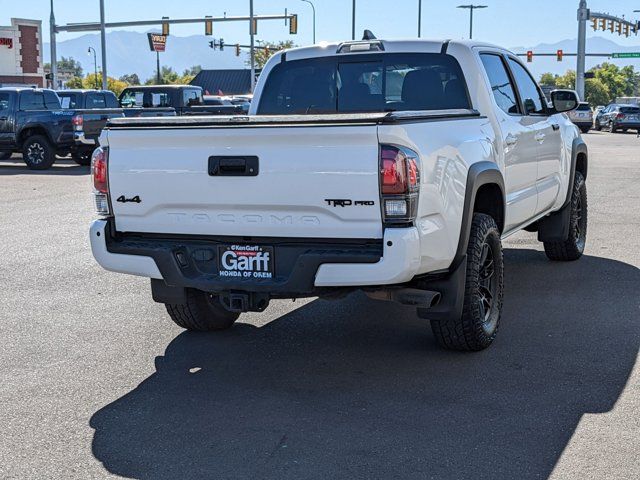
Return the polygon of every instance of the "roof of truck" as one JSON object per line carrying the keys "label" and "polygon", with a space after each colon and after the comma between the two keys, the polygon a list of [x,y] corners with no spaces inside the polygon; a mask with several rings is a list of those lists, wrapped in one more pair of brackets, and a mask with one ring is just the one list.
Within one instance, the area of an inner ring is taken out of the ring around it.
{"label": "roof of truck", "polygon": [[[315,45],[291,48],[278,53],[273,56],[280,55],[292,56],[296,58],[303,58],[325,56],[338,53],[343,47],[352,45],[381,44],[385,53],[423,52],[428,53],[445,53],[450,46],[461,46],[469,49],[481,47],[492,48],[508,51],[509,50],[500,46],[486,42],[474,40],[425,39],[409,39],[387,40],[378,38],[367,40],[356,40],[340,42],[321,42]],[[358,53],[368,53],[364,50],[358,50]],[[372,50],[373,53],[381,50]]]}

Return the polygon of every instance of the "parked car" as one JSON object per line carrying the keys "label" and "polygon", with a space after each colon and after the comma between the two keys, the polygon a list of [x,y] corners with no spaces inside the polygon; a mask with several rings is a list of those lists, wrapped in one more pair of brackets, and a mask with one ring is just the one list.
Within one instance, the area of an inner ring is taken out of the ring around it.
{"label": "parked car", "polygon": [[47,169],[54,163],[56,154],[61,155],[74,154],[78,151],[74,136],[74,127],[73,123],[74,111],[61,109],[59,98],[53,90],[24,87],[10,88],[0,88],[0,158],[9,158],[13,152],[22,152],[24,161],[30,169]]}
{"label": "parked car", "polygon": [[264,311],[272,298],[337,297],[358,289],[373,297],[416,307],[419,316],[430,320],[434,336],[445,349],[481,350],[495,339],[502,311],[503,285],[502,239],[522,229],[536,232],[550,260],[571,261],[581,257],[586,241],[587,214],[586,187],[588,151],[578,131],[564,113],[579,106],[575,91],[554,90],[550,108],[537,84],[517,55],[499,47],[468,41],[386,41],[369,39],[286,50],[272,55],[259,78],[248,117],[222,117],[113,119],[104,131],[92,161],[95,203],[100,218],[91,225],[90,236],[94,256],[105,269],[151,278],[152,299],[165,304],[170,317],[180,326],[192,330],[219,330],[229,328],[243,311]]}
{"label": "parked car", "polygon": [[593,124],[593,113],[590,106],[588,102],[580,102],[577,109],[572,111],[568,112],[569,119],[580,129],[582,133],[588,133],[591,128]]}
{"label": "parked car", "polygon": [[592,120],[593,118],[593,123],[592,127],[600,132],[601,128],[599,125],[599,121],[601,114],[601,112],[607,107],[600,105],[594,109]]}
{"label": "parked car", "polygon": [[127,117],[205,115],[237,114],[242,113],[241,108],[231,105],[210,105],[205,104],[201,87],[189,85],[161,85],[159,86],[133,86],[125,88],[119,97],[119,103]]}
{"label": "parked car", "polygon": [[74,138],[77,147],[72,155],[77,164],[89,166],[92,153],[98,143],[98,139],[102,130],[110,118],[124,117],[123,109],[119,107],[117,98],[113,92],[106,90],[71,89],[57,92],[63,109],[73,110]]}
{"label": "parked car", "polygon": [[599,121],[601,128],[613,133],[617,132],[619,130],[625,132],[630,129],[635,130],[640,134],[640,107],[636,105],[614,104],[616,105],[611,105],[604,110]]}

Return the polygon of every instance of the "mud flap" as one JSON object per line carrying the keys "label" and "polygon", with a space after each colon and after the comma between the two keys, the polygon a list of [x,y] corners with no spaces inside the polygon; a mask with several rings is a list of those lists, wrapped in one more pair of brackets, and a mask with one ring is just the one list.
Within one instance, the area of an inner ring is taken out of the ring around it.
{"label": "mud flap", "polygon": [[558,211],[551,214],[538,221],[538,240],[542,242],[560,241],[561,242],[566,240],[569,235],[569,228],[571,209],[571,202],[570,202]]}
{"label": "mud flap", "polygon": [[434,307],[428,308],[417,308],[418,317],[431,320],[456,319],[461,317],[463,309],[466,277],[467,258],[466,253],[456,267],[447,277],[421,282],[421,288],[440,292],[441,296],[440,301]]}

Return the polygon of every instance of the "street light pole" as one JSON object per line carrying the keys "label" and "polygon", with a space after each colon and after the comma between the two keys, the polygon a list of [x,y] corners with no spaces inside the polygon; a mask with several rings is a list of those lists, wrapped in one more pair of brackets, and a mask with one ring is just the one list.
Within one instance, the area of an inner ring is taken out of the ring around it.
{"label": "street light pole", "polygon": [[422,8],[422,0],[418,0],[418,38],[421,38],[421,26]]}
{"label": "street light pole", "polygon": [[102,86],[103,90],[107,90],[107,73],[106,50],[106,40],[105,25],[104,4],[104,0],[100,0],[100,13],[101,35],[101,45],[102,67]]}
{"label": "street light pole", "polygon": [[53,4],[53,0],[51,0],[50,27],[50,44],[51,68],[50,72],[51,78],[51,88],[56,91],[57,88],[57,66],[56,43],[56,30],[54,13]]}
{"label": "street light pole", "polygon": [[88,46],[88,53],[89,53],[93,52],[94,60],[94,85],[96,90],[98,90],[98,82],[97,63],[97,59],[96,52],[94,48],[90,46],[89,48]]}
{"label": "street light pole", "polygon": [[249,0],[250,2],[250,56],[250,67],[251,71],[250,73],[251,77],[250,81],[251,91],[253,93],[255,86],[255,63],[254,40],[254,19],[253,0]]}
{"label": "street light pole", "polygon": [[309,0],[300,0],[307,3],[311,5],[313,13],[313,42],[315,45],[316,41],[316,14],[314,4]]}
{"label": "street light pole", "polygon": [[356,0],[353,0],[352,3],[352,40],[355,40],[355,28],[356,8]]}
{"label": "street light pole", "polygon": [[467,9],[470,11],[470,29],[469,38],[472,39],[473,37],[473,11],[476,9],[483,9],[488,7],[485,5],[476,5],[470,4],[468,5],[460,5],[456,8]]}

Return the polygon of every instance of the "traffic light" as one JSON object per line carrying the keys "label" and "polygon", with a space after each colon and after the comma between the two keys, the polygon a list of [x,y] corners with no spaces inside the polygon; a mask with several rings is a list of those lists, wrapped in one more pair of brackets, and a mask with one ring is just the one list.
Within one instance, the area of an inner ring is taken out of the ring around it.
{"label": "traffic light", "polygon": [[292,14],[290,20],[289,26],[290,34],[297,34],[298,26],[298,18],[297,14]]}
{"label": "traffic light", "polygon": [[235,52],[236,56],[240,56],[240,51],[241,53],[240,47],[239,43],[238,45],[237,43],[235,46]]}
{"label": "traffic light", "polygon": [[560,62],[563,60],[563,51],[562,49],[558,49],[557,52],[557,61]]}
{"label": "traffic light", "polygon": [[219,43],[220,51],[223,51],[224,50],[225,42],[224,44],[224,39],[220,38]]}
{"label": "traffic light", "polygon": [[592,27],[594,31],[598,30],[598,19],[594,18],[590,21],[592,21]]}
{"label": "traffic light", "polygon": [[619,21],[616,25],[616,31],[620,36],[622,33],[622,25]]}
{"label": "traffic light", "polygon": [[[162,35],[168,36],[169,34],[169,23],[167,22],[163,22],[162,25]],[[168,20],[170,18],[168,17],[164,17],[163,15],[162,19],[164,20]]]}
{"label": "traffic light", "polygon": [[624,35],[627,37],[629,37],[630,33],[630,26],[627,24],[625,24],[624,29]]}
{"label": "traffic light", "polygon": [[600,29],[604,31],[605,29],[606,31],[606,19],[602,18],[599,19],[599,21]]}
{"label": "traffic light", "polygon": [[213,34],[213,21],[210,19],[213,17],[209,16],[206,16],[205,25],[205,35],[210,36]]}
{"label": "traffic light", "polygon": [[258,22],[256,18],[253,18],[252,22],[251,23],[251,30],[250,34],[255,35],[257,35],[257,28]]}
{"label": "traffic light", "polygon": [[612,34],[614,31],[614,22],[612,19],[609,23],[609,29]]}
{"label": "traffic light", "polygon": [[527,62],[531,63],[533,60],[533,51],[529,50],[526,55],[527,59]]}

